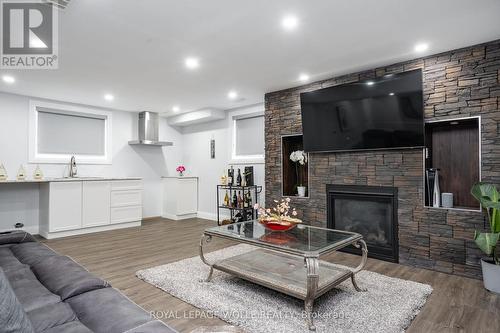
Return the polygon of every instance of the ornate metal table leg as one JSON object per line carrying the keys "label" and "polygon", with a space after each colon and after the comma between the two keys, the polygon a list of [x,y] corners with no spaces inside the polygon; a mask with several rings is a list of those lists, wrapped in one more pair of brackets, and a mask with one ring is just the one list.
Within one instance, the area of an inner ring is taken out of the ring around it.
{"label": "ornate metal table leg", "polygon": [[366,290],[368,289],[359,287],[355,279],[355,274],[356,274],[363,269],[365,265],[367,260],[367,256],[368,252],[366,244],[364,240],[360,240],[353,244],[356,248],[360,248],[361,246],[362,254],[362,259],[360,264],[355,268],[354,268],[351,276],[351,280],[354,287],[356,291],[360,292],[363,291],[368,291]]}
{"label": "ornate metal table leg", "polygon": [[319,274],[319,265],[318,258],[314,257],[305,257],[305,262],[307,273],[307,292],[305,300],[305,306],[306,318],[309,330],[315,331],[316,329],[313,323],[313,319],[312,314],[313,310],[313,306],[318,286]]}
{"label": "ornate metal table leg", "polygon": [[209,282],[212,276],[213,272],[213,265],[209,264],[205,258],[203,252],[203,244],[204,242],[209,243],[213,237],[203,234],[200,240],[199,250],[199,254],[202,261],[202,262],[210,267],[210,270],[208,276],[205,280],[207,282]]}

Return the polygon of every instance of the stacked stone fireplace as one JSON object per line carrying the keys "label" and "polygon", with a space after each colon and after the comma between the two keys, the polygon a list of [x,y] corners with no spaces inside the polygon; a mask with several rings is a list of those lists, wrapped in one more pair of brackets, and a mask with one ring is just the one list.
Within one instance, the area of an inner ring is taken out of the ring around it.
{"label": "stacked stone fireplace", "polygon": [[[473,241],[474,229],[483,230],[486,225],[482,212],[478,211],[435,209],[424,207],[424,154],[422,149],[309,154],[309,198],[292,198],[291,204],[299,210],[305,222],[317,226],[328,227],[329,202],[327,189],[334,185],[363,186],[396,189],[394,211],[396,218],[397,251],[395,255],[400,263],[460,275],[478,278],[482,277],[478,259],[483,255]],[[481,180],[500,185],[500,112],[499,108],[500,88],[500,40],[488,43],[383,67],[321,81],[298,87],[266,94],[265,98],[266,188],[266,205],[271,206],[274,200],[279,200],[282,194],[281,153],[281,136],[302,133],[301,118],[300,93],[345,83],[354,82],[419,68],[423,70],[425,120],[435,120],[475,116],[481,116]]]}

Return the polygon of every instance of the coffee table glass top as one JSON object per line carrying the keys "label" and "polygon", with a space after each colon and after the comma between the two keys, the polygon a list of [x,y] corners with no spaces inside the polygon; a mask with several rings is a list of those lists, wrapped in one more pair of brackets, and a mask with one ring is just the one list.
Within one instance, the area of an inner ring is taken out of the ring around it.
{"label": "coffee table glass top", "polygon": [[342,248],[358,240],[363,239],[361,235],[356,233],[331,229],[317,227],[301,224],[290,230],[286,231],[272,231],[265,228],[262,224],[257,221],[246,221],[232,224],[209,228],[205,230],[205,234],[226,238],[245,243],[248,243],[263,247],[271,248],[282,251],[300,255],[315,254],[320,254]]}

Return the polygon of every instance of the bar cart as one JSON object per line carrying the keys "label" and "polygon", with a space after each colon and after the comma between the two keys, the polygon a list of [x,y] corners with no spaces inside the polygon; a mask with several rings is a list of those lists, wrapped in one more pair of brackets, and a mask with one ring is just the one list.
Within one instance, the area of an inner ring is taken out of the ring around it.
{"label": "bar cart", "polygon": [[[221,226],[221,211],[228,210],[231,223],[253,220],[257,218],[257,212],[254,208],[254,204],[258,202],[258,196],[262,191],[262,186],[256,185],[247,186],[225,185],[217,185],[217,224]],[[232,203],[232,198],[235,193],[240,194],[244,197],[249,195],[251,199],[251,203],[246,207],[241,207]],[[227,192],[230,199],[228,205],[224,203],[224,198]]]}

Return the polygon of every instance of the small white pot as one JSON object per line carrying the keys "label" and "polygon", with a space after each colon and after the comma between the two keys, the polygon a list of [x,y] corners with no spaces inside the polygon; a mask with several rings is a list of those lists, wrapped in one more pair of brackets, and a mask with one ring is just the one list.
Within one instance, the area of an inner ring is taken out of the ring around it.
{"label": "small white pot", "polygon": [[485,288],[490,291],[496,293],[500,294],[500,266],[490,262],[481,259],[481,263],[483,276],[483,280]]}
{"label": "small white pot", "polygon": [[297,186],[298,196],[301,197],[305,197],[306,191],[306,187],[304,186]]}

